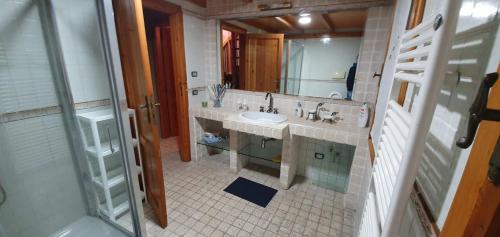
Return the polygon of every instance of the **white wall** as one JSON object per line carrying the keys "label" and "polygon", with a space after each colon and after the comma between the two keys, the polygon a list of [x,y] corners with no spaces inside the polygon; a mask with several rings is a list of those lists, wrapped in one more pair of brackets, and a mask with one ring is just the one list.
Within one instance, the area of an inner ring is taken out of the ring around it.
{"label": "white wall", "polygon": [[[184,38],[187,76],[189,93],[188,98],[190,106],[201,104],[201,101],[206,100],[207,93],[206,88],[208,76],[206,62],[208,42],[207,41],[207,21],[188,14],[183,14],[184,30]],[[192,77],[191,72],[197,71],[197,77]],[[198,90],[198,95],[193,95],[191,90]]]}
{"label": "white wall", "polygon": [[[38,1],[14,1],[0,0],[0,14],[3,18],[0,22],[0,88],[0,180],[7,193],[7,201],[0,209],[0,236],[2,231],[8,236],[30,237],[35,236],[46,236],[85,215],[86,211],[75,168],[71,154],[61,114],[57,110],[37,116],[32,116],[24,111],[49,107],[58,105],[57,94],[50,66],[39,13]],[[17,112],[9,115],[23,114],[27,117],[9,116],[8,112]]]}
{"label": "white wall", "polygon": [[[331,92],[336,91],[340,92],[344,96],[346,96],[346,80],[349,69],[356,60],[357,54],[358,56],[362,37],[353,37],[351,38],[332,38],[328,43],[324,43],[319,39],[297,40],[304,45],[304,52],[301,75],[300,88],[299,95],[306,96],[312,96],[327,97]],[[336,72],[346,73],[344,79],[340,80],[332,79]]]}

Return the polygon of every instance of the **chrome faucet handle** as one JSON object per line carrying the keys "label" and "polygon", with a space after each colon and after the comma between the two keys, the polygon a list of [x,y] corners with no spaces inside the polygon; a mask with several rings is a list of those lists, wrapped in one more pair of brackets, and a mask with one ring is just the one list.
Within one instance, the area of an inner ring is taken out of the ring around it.
{"label": "chrome faucet handle", "polygon": [[260,106],[259,112],[264,112],[264,106]]}
{"label": "chrome faucet handle", "polygon": [[274,108],[273,111],[274,114],[278,114],[278,108]]}

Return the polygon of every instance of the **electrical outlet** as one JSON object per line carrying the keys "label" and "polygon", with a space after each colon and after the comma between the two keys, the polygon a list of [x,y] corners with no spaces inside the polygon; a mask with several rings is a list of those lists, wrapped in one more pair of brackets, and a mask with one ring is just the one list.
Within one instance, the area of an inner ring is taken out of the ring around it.
{"label": "electrical outlet", "polygon": [[192,90],[192,95],[198,95],[198,90]]}
{"label": "electrical outlet", "polygon": [[315,155],[315,159],[324,159],[324,154],[322,153],[316,152]]}
{"label": "electrical outlet", "polygon": [[192,71],[191,74],[192,77],[197,77],[198,76],[198,72],[196,71]]}

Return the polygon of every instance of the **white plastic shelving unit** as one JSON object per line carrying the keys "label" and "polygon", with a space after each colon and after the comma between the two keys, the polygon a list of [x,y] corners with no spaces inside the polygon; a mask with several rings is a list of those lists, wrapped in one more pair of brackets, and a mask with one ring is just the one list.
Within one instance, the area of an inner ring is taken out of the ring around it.
{"label": "white plastic shelving unit", "polygon": [[[97,189],[94,196],[99,204],[98,212],[110,218],[111,221],[116,221],[117,217],[129,210],[129,202],[127,193],[123,192],[118,194],[113,194],[111,189],[125,183],[125,172],[120,164],[117,169],[108,165],[120,150],[119,142],[116,136],[113,111],[109,109],[80,113],[77,114],[81,132],[82,138],[87,157],[87,161],[90,168],[90,174],[93,184],[104,193],[104,200],[100,200]],[[140,146],[138,137],[132,138],[133,145],[137,150],[138,157],[137,172],[141,176],[143,185],[144,180]],[[134,129],[136,134],[138,130],[137,123],[134,110],[129,109],[128,113],[133,122]],[[145,198],[144,192],[141,192],[142,197]],[[91,164],[94,160],[98,165]]]}

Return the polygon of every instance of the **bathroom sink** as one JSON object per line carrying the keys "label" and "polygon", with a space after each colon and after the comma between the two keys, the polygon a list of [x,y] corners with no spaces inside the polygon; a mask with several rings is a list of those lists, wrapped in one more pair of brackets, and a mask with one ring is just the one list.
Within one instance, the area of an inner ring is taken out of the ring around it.
{"label": "bathroom sink", "polygon": [[284,122],[288,120],[285,116],[278,114],[267,113],[261,112],[244,112],[240,114],[240,118],[241,118],[249,122],[258,123],[272,123],[279,124]]}

